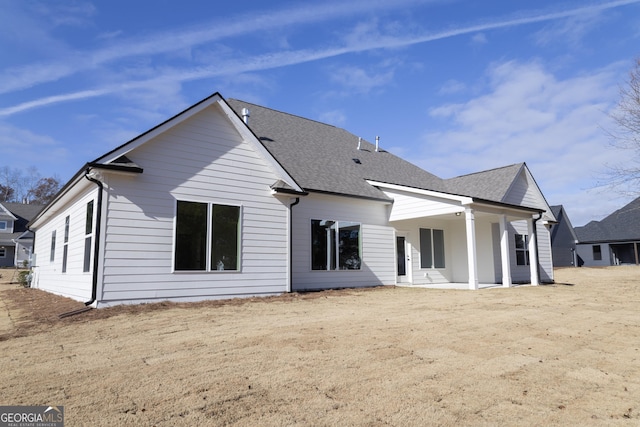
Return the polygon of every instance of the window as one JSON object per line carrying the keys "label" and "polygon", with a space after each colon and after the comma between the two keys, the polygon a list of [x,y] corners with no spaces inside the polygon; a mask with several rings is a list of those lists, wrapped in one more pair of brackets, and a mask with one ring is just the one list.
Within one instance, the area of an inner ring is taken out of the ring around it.
{"label": "window", "polygon": [[56,230],[53,230],[52,232],[51,239],[50,258],[50,262],[54,262],[55,258],[56,235]]}
{"label": "window", "polygon": [[601,245],[593,245],[592,247],[593,255],[593,259],[596,260],[602,260],[602,258]]}
{"label": "window", "polygon": [[240,229],[240,207],[196,202],[178,201],[176,213],[175,254],[174,262],[176,271],[239,271]]}
{"label": "window", "polygon": [[516,263],[518,265],[522,266],[529,265],[528,235],[515,234]]}
{"label": "window", "polygon": [[0,221],[0,230],[6,230],[7,228],[7,221]]}
{"label": "window", "polygon": [[65,273],[67,269],[68,245],[69,235],[69,230],[70,218],[68,215],[65,219],[64,238],[63,252],[62,269],[62,273]]}
{"label": "window", "polygon": [[312,270],[360,270],[361,266],[361,251],[360,237],[361,224],[347,221],[321,220],[311,219],[311,234]]}
{"label": "window", "polygon": [[91,269],[91,260],[92,244],[93,222],[93,209],[94,201],[87,202],[86,211],[85,234],[84,262],[83,260],[83,272],[89,272]]}
{"label": "window", "polygon": [[421,268],[445,268],[444,234],[444,230],[432,229],[426,229],[420,228],[420,252]]}
{"label": "window", "polygon": [[6,248],[4,247],[0,247],[0,258],[6,258]]}

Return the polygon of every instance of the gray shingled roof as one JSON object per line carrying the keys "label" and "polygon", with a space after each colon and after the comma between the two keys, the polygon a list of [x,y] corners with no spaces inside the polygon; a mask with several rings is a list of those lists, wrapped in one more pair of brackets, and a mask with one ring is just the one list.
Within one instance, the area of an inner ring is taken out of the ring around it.
{"label": "gray shingled roof", "polygon": [[574,228],[576,234],[580,242],[610,242],[619,241],[640,240],[640,198],[638,198],[628,204],[600,221],[592,221],[584,226]]}
{"label": "gray shingled roof", "polygon": [[[27,224],[43,207],[43,205],[2,202],[1,204],[15,216],[16,220],[14,223],[14,232],[0,235],[0,241],[6,244],[19,237],[27,230]],[[31,231],[26,237],[33,237]]]}
{"label": "gray shingled roof", "polygon": [[26,226],[29,221],[43,208],[43,205],[37,204],[28,204],[8,202],[2,202],[2,205],[14,215],[18,219],[14,224],[14,231],[18,232],[22,232],[26,231]]}
{"label": "gray shingled roof", "polygon": [[446,186],[452,193],[477,197],[489,200],[502,201],[517,175],[523,167],[524,163],[519,163],[503,167],[461,176],[452,178],[445,181]]}
{"label": "gray shingled roof", "polygon": [[269,151],[302,188],[308,191],[325,192],[380,199],[387,199],[384,193],[367,183],[366,179],[424,189],[439,191],[447,191],[442,179],[384,150],[375,153],[375,144],[362,140],[361,150],[357,149],[359,137],[341,128],[230,98],[228,104],[240,115],[243,107],[250,109],[249,127]]}

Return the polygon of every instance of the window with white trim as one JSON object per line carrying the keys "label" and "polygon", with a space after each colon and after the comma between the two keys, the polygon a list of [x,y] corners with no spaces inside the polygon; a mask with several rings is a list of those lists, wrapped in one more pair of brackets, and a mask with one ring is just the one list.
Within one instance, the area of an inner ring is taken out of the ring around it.
{"label": "window with white trim", "polygon": [[7,229],[7,221],[0,221],[0,230],[4,231],[5,230]]}
{"label": "window with white trim", "polygon": [[56,237],[56,230],[53,230],[51,236],[50,256],[50,262],[54,262],[55,258]]}
{"label": "window with white trim", "polygon": [[528,246],[529,240],[528,235],[518,234],[514,234],[515,241],[516,261],[516,265],[522,266],[529,265],[529,251]]}
{"label": "window with white trim", "polygon": [[68,250],[69,232],[70,216],[67,216],[65,219],[64,237],[63,246],[63,252],[62,269],[62,273],[66,273],[67,267]]}
{"label": "window with white trim", "polygon": [[174,270],[179,271],[240,271],[240,206],[235,206],[178,200],[176,211],[174,255]]}
{"label": "window with white trim", "polygon": [[361,247],[361,224],[355,222],[311,219],[311,256],[312,270],[361,270],[361,265],[362,254]]}
{"label": "window with white trim", "polygon": [[85,236],[84,258],[83,261],[83,272],[90,272],[91,268],[92,239],[93,235],[93,218],[94,204],[93,200],[88,202],[86,206]]}
{"label": "window with white trim", "polygon": [[444,235],[444,231],[437,229],[420,228],[420,261],[422,269],[433,268],[445,268],[445,258]]}

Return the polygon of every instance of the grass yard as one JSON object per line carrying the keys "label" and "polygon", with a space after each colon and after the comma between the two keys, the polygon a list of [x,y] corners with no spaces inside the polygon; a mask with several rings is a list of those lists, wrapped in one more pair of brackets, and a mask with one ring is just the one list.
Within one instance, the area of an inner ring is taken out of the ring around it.
{"label": "grass yard", "polygon": [[235,425],[239,426],[324,425],[440,425],[445,426],[640,425],[640,267],[564,269],[556,270],[556,285],[473,291],[436,290],[393,287],[287,295],[273,298],[187,304],[159,304],[102,309],[59,320],[57,314],[83,306],[74,301],[4,283],[0,287],[0,405],[64,405],[66,425],[116,426],[133,425]]}

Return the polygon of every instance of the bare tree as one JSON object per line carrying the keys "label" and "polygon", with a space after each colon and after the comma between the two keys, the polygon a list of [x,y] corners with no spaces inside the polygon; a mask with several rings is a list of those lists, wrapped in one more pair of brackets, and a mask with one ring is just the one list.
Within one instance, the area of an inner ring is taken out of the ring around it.
{"label": "bare tree", "polygon": [[2,166],[4,167],[0,167],[0,190],[3,192],[0,195],[0,200],[8,202],[14,201],[18,194],[22,178],[22,172],[18,169],[13,169],[7,166]]}
{"label": "bare tree", "polygon": [[60,183],[58,179],[54,177],[47,178],[43,178],[39,179],[35,185],[28,192],[29,196],[28,198],[30,203],[39,204],[46,204],[50,202],[56,194],[60,188]]}
{"label": "bare tree", "polygon": [[0,202],[8,202],[12,200],[15,192],[15,190],[11,187],[7,185],[7,186],[0,184]]}
{"label": "bare tree", "polygon": [[56,177],[43,178],[34,166],[30,167],[24,172],[20,169],[4,166],[0,168],[0,201],[45,204],[50,201],[60,188],[60,180]]}
{"label": "bare tree", "polygon": [[609,132],[613,147],[629,151],[628,163],[608,166],[607,180],[610,186],[623,193],[632,194],[640,194],[640,57],[634,61],[634,65],[629,73],[628,79],[620,89],[620,97],[617,107],[611,115],[617,129]]}

